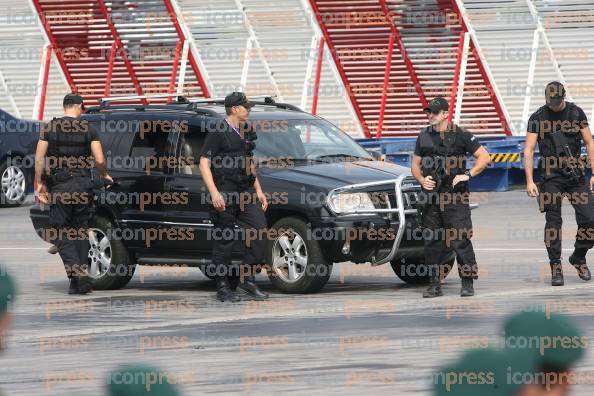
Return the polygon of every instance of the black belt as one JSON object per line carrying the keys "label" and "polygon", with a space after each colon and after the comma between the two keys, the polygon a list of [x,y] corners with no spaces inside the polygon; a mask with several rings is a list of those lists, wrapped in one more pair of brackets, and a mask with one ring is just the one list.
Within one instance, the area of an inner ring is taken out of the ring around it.
{"label": "black belt", "polygon": [[79,177],[79,176],[86,177],[90,176],[90,174],[89,170],[85,169],[81,169],[61,168],[57,168],[52,173],[56,175],[64,176]]}

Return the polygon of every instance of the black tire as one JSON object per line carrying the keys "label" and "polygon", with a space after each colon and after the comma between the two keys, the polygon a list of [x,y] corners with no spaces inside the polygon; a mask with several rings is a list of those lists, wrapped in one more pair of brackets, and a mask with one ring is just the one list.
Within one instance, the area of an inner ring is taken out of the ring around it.
{"label": "black tire", "polygon": [[[7,160],[2,161],[0,165],[0,207],[13,207],[22,205],[26,199],[29,186],[29,180],[26,169],[21,165],[23,164],[16,158],[11,160],[10,167]],[[20,192],[22,187],[22,194],[15,195],[16,189]],[[15,177],[8,177],[15,174],[19,177],[18,182]],[[9,185],[4,185],[2,184],[8,180]],[[22,182],[20,179],[22,174]]]}
{"label": "black tire", "polygon": [[[102,231],[104,238],[107,235],[112,236],[109,240],[111,258],[108,271],[103,276],[97,277],[92,277],[93,288],[97,290],[110,290],[119,289],[127,285],[133,276],[136,268],[136,263],[132,262],[131,258],[127,250],[122,241],[113,239],[113,225],[107,218],[100,216],[95,216],[90,222],[89,226],[91,231],[98,233]],[[90,256],[93,249],[92,237],[89,237],[91,245],[90,250]],[[89,257],[89,263],[93,262]]]}
{"label": "black tire", "polygon": [[[270,265],[269,278],[274,287],[280,291],[286,293],[297,294],[314,293],[320,290],[325,286],[329,279],[332,271],[332,264],[327,262],[324,257],[317,241],[307,239],[308,232],[308,227],[304,221],[299,218],[293,217],[286,217],[276,222],[272,228],[276,230],[290,230],[274,240],[268,241],[268,245],[266,257],[266,262]],[[301,271],[299,276],[291,282],[288,272],[289,265],[286,271],[280,267],[276,268],[273,262],[273,256],[279,253],[279,259],[284,257],[286,261],[290,261],[293,257],[296,269]],[[294,242],[298,236],[301,240],[299,244],[298,252],[293,252],[292,255],[283,254],[284,252],[279,241],[281,237],[290,242]],[[298,265],[299,261],[304,261],[305,265]]]}
{"label": "black tire", "polygon": [[[429,273],[424,263],[424,259],[402,259],[391,261],[391,266],[396,275],[403,281],[408,284],[415,285],[423,285],[429,283]],[[443,279],[446,278],[453,267],[455,260],[455,252],[450,252],[442,265],[443,271]]]}

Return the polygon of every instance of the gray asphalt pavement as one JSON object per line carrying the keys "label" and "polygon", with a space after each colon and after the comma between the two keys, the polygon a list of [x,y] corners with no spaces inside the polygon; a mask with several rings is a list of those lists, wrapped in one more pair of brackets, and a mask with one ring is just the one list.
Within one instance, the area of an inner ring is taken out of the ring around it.
{"label": "gray asphalt pavement", "polygon": [[[476,297],[463,299],[459,298],[459,280],[454,272],[447,278],[442,299],[422,300],[423,286],[408,286],[396,277],[389,266],[373,267],[346,263],[335,265],[332,279],[322,292],[311,295],[284,295],[274,291],[266,278],[260,278],[264,288],[273,294],[269,301],[222,304],[214,300],[214,283],[203,276],[198,269],[139,268],[128,286],[118,291],[96,291],[87,296],[75,297],[66,295],[67,283],[60,259],[45,252],[48,246],[35,235],[28,217],[28,207],[0,208],[0,259],[17,278],[20,294],[14,305],[16,321],[5,352],[0,357],[0,389],[10,395],[102,395],[108,371],[123,362],[147,362],[159,366],[170,379],[178,382],[186,395],[211,394],[304,394],[335,395],[352,394],[429,395],[433,372],[445,362],[460,355],[466,349],[500,345],[501,321],[510,313],[544,304],[551,310],[565,313],[575,318],[590,341],[594,335],[594,284],[579,280],[573,268],[565,264],[566,286],[552,289],[543,238],[544,216],[537,211],[536,202],[520,191],[477,195],[481,206],[473,212],[474,240],[481,278],[475,283]],[[574,387],[572,395],[591,396],[594,383],[594,354],[591,348],[576,370],[592,381]],[[564,207],[564,259],[570,255],[576,228],[571,206]]]}

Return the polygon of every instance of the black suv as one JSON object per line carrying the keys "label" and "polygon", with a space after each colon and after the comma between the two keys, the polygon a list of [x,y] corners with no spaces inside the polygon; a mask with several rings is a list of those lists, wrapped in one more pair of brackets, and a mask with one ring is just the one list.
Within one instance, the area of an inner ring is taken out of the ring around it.
{"label": "black suv", "polygon": [[[416,221],[415,197],[420,187],[406,168],[376,159],[377,155],[366,151],[345,133],[323,118],[306,113],[289,104],[277,103],[269,98],[253,107],[250,117],[256,128],[257,136],[255,155],[259,164],[258,173],[263,190],[269,195],[270,206],[266,213],[269,228],[267,258],[269,279],[277,289],[289,293],[317,292],[327,283],[334,263],[349,261],[377,265],[390,263],[398,276],[407,283],[422,283],[428,279],[423,268],[423,249],[421,237],[415,237]],[[210,261],[212,224],[208,214],[212,204],[198,169],[199,153],[207,133],[225,117],[223,101],[190,102],[180,97],[177,102],[166,105],[103,105],[88,110],[83,117],[91,127],[97,129],[108,158],[109,173],[117,183],[110,188],[97,190],[95,215],[91,223],[89,260],[96,289],[110,289],[124,287],[132,276],[136,265],[174,265],[199,267],[203,270]],[[37,232],[42,238],[47,225],[47,210],[36,204],[30,209],[30,217]],[[193,158],[193,161],[152,161],[149,165],[142,158]],[[145,132],[146,125],[158,126],[155,131]],[[235,251],[234,259],[241,259]]]}
{"label": "black suv", "polygon": [[32,184],[34,173],[34,155],[39,135],[39,129],[40,125],[39,121],[17,119],[5,111],[0,110],[0,206],[16,206],[21,204],[25,201],[28,192],[32,192]]}

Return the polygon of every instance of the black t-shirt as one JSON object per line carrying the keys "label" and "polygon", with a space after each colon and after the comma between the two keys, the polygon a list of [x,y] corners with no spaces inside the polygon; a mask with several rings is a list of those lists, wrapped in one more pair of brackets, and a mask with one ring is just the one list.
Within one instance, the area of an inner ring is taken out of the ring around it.
{"label": "black t-shirt", "polygon": [[566,133],[579,133],[580,130],[588,126],[588,121],[585,112],[578,106],[571,102],[566,102],[565,109],[559,112],[555,112],[545,105],[541,107],[530,116],[526,130],[531,133],[538,133],[540,138],[549,133],[560,131]]}
{"label": "black t-shirt", "polygon": [[47,160],[49,169],[65,168],[74,169],[89,169],[92,167],[91,146],[91,141],[100,141],[97,130],[90,127],[89,121],[76,118],[64,116],[65,117],[55,118],[48,123],[42,125],[39,139],[48,142]]}
{"label": "black t-shirt", "polygon": [[528,122],[527,129],[527,133],[534,133],[538,134],[538,141],[541,158],[539,166],[541,170],[545,170],[545,166],[549,163],[547,174],[556,171],[558,161],[552,160],[559,157],[555,153],[555,148],[553,139],[551,135],[554,132],[562,132],[572,152],[573,157],[578,158],[581,152],[582,140],[580,130],[589,126],[586,115],[582,109],[574,103],[566,102],[566,106],[564,110],[557,112],[551,110],[546,105],[541,107],[531,115]]}
{"label": "black t-shirt", "polygon": [[239,132],[234,130],[224,119],[212,130],[208,132],[200,153],[200,157],[206,157],[210,159],[211,163],[211,171],[213,175],[215,183],[219,189],[229,189],[231,186],[223,186],[217,176],[221,170],[231,173],[236,172],[243,175],[248,174],[248,169],[251,163],[251,157],[246,157],[246,144],[244,139],[240,136]]}
{"label": "black t-shirt", "polygon": [[217,124],[217,128],[208,132],[201,150],[200,155],[202,157],[208,157],[212,161],[214,157],[226,155],[226,153],[235,153],[244,150],[244,139],[224,121]]}
{"label": "black t-shirt", "polygon": [[426,176],[436,163],[435,157],[440,156],[445,156],[445,168],[448,174],[452,178],[456,175],[464,173],[466,169],[466,157],[475,153],[482,145],[472,133],[457,126],[454,131],[450,130],[443,133],[443,140],[440,132],[436,131],[431,126],[421,131],[416,141],[414,154],[422,158],[421,163],[422,172]]}

